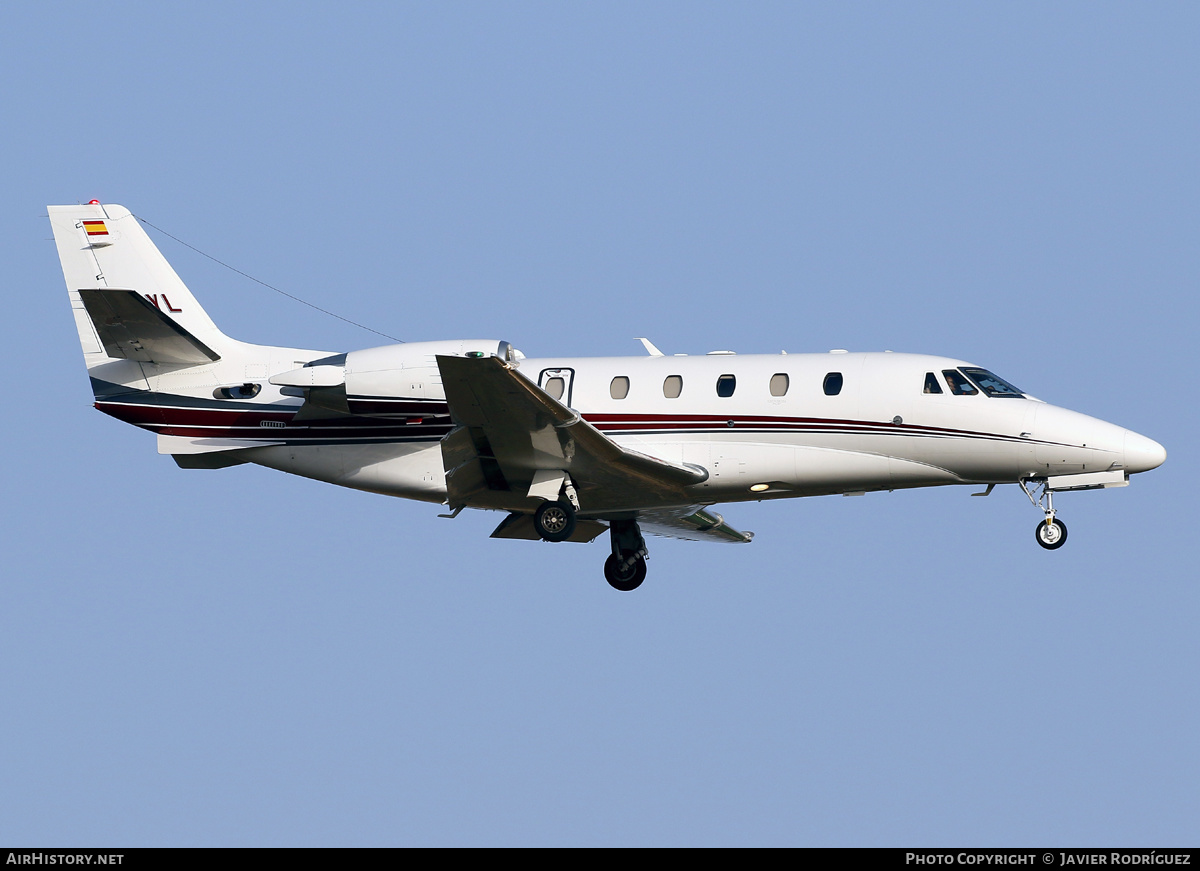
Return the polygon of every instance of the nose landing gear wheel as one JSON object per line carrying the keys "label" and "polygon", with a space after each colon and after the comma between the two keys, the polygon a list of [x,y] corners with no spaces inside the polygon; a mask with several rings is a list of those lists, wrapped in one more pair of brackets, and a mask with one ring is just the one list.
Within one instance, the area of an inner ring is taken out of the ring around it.
{"label": "nose landing gear wheel", "polygon": [[1053,491],[1050,487],[1048,478],[1022,478],[1018,482],[1033,506],[1045,513],[1045,519],[1036,527],[1035,536],[1038,544],[1045,549],[1052,550],[1060,548],[1067,540],[1067,529],[1064,523],[1056,517],[1053,502]]}
{"label": "nose landing gear wheel", "polygon": [[622,570],[625,560],[619,560],[615,555],[610,555],[606,560],[604,567],[604,574],[607,581],[612,587],[620,591],[631,591],[637,588],[645,580],[647,572],[645,559],[638,555],[632,564]]}
{"label": "nose landing gear wheel", "polygon": [[546,541],[559,542],[567,540],[575,530],[576,523],[574,509],[568,503],[555,501],[547,501],[540,505],[534,515],[534,523],[535,529],[539,536]]}
{"label": "nose landing gear wheel", "polygon": [[1043,520],[1038,526],[1035,533],[1038,544],[1046,549],[1053,550],[1059,548],[1067,541],[1067,528],[1061,521],[1056,518],[1052,520]]}

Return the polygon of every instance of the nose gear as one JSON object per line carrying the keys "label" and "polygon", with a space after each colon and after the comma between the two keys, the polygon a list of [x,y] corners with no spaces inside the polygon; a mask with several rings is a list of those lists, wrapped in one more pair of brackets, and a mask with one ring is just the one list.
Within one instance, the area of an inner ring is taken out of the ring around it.
{"label": "nose gear", "polygon": [[[1056,518],[1053,503],[1053,492],[1050,488],[1048,480],[1044,478],[1028,478],[1019,480],[1020,486],[1033,505],[1044,512],[1045,518],[1036,528],[1035,537],[1039,545],[1048,550],[1058,549],[1065,543],[1068,535],[1066,525]],[[1029,488],[1032,483],[1033,489]]]}

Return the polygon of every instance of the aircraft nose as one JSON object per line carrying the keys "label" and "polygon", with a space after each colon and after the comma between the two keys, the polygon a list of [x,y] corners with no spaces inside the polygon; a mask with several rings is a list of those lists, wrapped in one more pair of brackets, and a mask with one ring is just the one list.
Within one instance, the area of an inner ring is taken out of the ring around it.
{"label": "aircraft nose", "polygon": [[1124,443],[1124,467],[1129,474],[1151,470],[1161,465],[1166,460],[1166,452],[1162,445],[1146,437],[1126,429]]}

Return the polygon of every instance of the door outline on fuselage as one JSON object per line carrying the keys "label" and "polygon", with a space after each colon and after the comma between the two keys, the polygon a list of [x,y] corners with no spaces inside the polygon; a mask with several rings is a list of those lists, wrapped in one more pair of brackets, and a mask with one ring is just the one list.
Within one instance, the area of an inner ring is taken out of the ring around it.
{"label": "door outline on fuselage", "polygon": [[548,368],[541,371],[538,381],[538,386],[545,391],[549,381],[554,378],[561,378],[564,382],[564,389],[562,395],[558,397],[553,397],[568,407],[573,407],[572,402],[573,381],[575,373],[574,368]]}

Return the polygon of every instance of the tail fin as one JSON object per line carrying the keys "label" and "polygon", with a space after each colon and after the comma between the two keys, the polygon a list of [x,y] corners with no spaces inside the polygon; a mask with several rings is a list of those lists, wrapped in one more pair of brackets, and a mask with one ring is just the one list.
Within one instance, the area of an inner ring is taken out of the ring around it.
{"label": "tail fin", "polygon": [[82,347],[89,369],[119,359],[183,366],[199,365],[220,359],[226,349],[239,344],[222,334],[142,228],[136,217],[123,206],[93,204],[49,207],[48,211]]}

